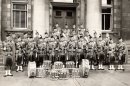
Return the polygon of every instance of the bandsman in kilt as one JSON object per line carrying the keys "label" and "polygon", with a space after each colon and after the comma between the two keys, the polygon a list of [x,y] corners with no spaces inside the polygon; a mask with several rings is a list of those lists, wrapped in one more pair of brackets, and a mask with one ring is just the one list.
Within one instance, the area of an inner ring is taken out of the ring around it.
{"label": "bandsman in kilt", "polygon": [[89,59],[90,63],[90,69],[92,70],[96,69],[94,67],[94,65],[96,61],[96,44],[91,36],[90,36],[89,40],[90,39],[88,44],[88,48],[87,57]]}
{"label": "bandsman in kilt", "polygon": [[124,42],[123,42],[122,38],[119,38],[119,42],[116,47],[117,56],[118,58],[117,57],[118,63],[118,68],[116,69],[120,70],[124,70],[123,65],[123,64],[125,61],[125,51],[126,47]]}
{"label": "bandsman in kilt", "polygon": [[17,68],[16,72],[21,71],[23,71],[23,52],[24,54],[23,46],[24,44],[20,36],[18,39],[18,42],[16,44],[16,59],[17,65],[16,63]]}
{"label": "bandsman in kilt", "polygon": [[76,56],[76,51],[75,53],[76,49],[76,44],[75,40],[74,40],[72,35],[70,35],[70,39],[67,45],[68,57],[66,60],[71,61],[75,61],[76,62],[75,58]]}
{"label": "bandsman in kilt", "polygon": [[44,43],[42,38],[40,38],[37,46],[38,49],[37,54],[37,67],[42,67],[44,55],[44,44],[42,43]]}
{"label": "bandsman in kilt", "polygon": [[36,50],[35,52],[36,48],[36,45],[32,37],[31,39],[30,37],[27,49],[28,51],[28,57],[30,62],[36,61]]}
{"label": "bandsman in kilt", "polygon": [[82,61],[83,58],[84,60],[84,54],[83,50],[85,45],[86,45],[86,41],[84,40],[83,35],[80,35],[78,42],[77,40],[76,51],[77,55],[76,58],[76,62],[78,59],[78,64],[80,65]]}
{"label": "bandsman in kilt", "polygon": [[98,64],[98,68],[99,70],[103,70],[104,68],[103,69],[104,56],[104,43],[105,43],[103,39],[102,41],[102,36],[99,36],[99,38],[97,44],[97,52]]}
{"label": "bandsman in kilt", "polygon": [[6,41],[2,44],[4,44],[3,48],[5,55],[5,59],[4,57],[5,63],[5,71],[6,69],[4,77],[9,76],[13,76],[11,72],[14,59],[13,54],[13,45],[12,47],[13,44],[11,40],[10,41],[10,36],[7,36],[7,37]]}
{"label": "bandsman in kilt", "polygon": [[24,44],[23,45],[23,66],[27,66],[28,64],[28,59],[27,52],[27,48],[29,40],[28,34],[25,33],[23,39],[22,40]]}
{"label": "bandsman in kilt", "polygon": [[107,32],[105,39],[104,38],[105,43],[104,50],[105,56],[104,60],[106,65],[109,65],[109,53],[108,55],[109,49],[110,37],[108,33]]}
{"label": "bandsman in kilt", "polygon": [[49,53],[49,60],[53,61],[52,62],[52,64],[56,61],[55,52],[56,45],[57,43],[54,37],[55,36],[51,36],[49,42],[48,41]]}
{"label": "bandsman in kilt", "polygon": [[66,51],[67,53],[66,49],[67,50],[66,46],[67,48],[67,43],[65,38],[62,34],[59,41],[59,52],[61,61],[65,64],[66,60]]}
{"label": "bandsman in kilt", "polygon": [[49,60],[49,40],[50,38],[48,33],[46,31],[45,33],[45,37],[43,39],[44,52],[44,58],[42,59],[46,60]]}
{"label": "bandsman in kilt", "polygon": [[108,46],[109,52],[108,50],[109,63],[109,70],[115,70],[114,63],[115,65],[115,48],[116,44],[114,43],[112,39],[111,38],[109,45],[108,44],[109,48]]}

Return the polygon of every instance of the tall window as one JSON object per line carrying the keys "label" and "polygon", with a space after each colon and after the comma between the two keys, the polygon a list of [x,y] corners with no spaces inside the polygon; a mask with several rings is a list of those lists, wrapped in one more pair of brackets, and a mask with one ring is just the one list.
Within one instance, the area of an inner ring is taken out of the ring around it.
{"label": "tall window", "polygon": [[27,28],[27,4],[13,4],[13,27],[16,28]]}
{"label": "tall window", "polygon": [[111,30],[112,22],[112,4],[111,0],[102,0],[102,30]]}

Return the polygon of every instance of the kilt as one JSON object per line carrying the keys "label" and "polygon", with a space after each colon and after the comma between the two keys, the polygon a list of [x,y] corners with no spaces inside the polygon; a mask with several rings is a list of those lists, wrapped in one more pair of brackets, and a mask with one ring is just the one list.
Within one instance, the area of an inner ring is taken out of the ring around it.
{"label": "kilt", "polygon": [[98,52],[98,57],[99,63],[102,63],[104,60],[104,53],[102,52]]}
{"label": "kilt", "polygon": [[125,54],[121,55],[118,59],[118,64],[123,64],[125,61]]}
{"label": "kilt", "polygon": [[12,58],[8,57],[6,59],[5,66],[10,66],[10,68],[13,64],[13,62]]}
{"label": "kilt", "polygon": [[114,64],[115,62],[115,57],[114,56],[110,56],[109,58],[109,62],[110,64]]}
{"label": "kilt", "polygon": [[17,60],[17,65],[22,65],[23,59],[22,55],[18,55]]}

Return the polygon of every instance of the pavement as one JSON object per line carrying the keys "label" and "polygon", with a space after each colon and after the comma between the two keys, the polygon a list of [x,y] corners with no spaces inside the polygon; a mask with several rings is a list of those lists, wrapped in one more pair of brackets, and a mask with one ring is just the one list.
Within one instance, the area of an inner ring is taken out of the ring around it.
{"label": "pavement", "polygon": [[120,70],[119,71],[107,70],[91,70],[89,73],[89,77],[87,78],[70,78],[67,80],[52,80],[49,78],[28,78],[27,75],[27,71],[23,72],[17,72],[19,73],[13,72],[14,76],[12,77],[2,77],[4,76],[0,75],[0,86],[130,86],[130,71],[125,70],[124,72]]}

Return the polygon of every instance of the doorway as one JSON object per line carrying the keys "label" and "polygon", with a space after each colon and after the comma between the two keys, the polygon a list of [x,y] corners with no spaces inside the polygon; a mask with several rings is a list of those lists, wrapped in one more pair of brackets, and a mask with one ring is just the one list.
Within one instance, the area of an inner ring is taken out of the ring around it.
{"label": "doorway", "polygon": [[52,24],[54,28],[55,24],[60,24],[58,25],[62,28],[60,29],[64,29],[66,24],[67,24],[69,29],[72,29],[74,24],[76,25],[76,7],[60,7],[54,6],[53,8],[53,12],[52,16],[53,14],[52,23],[54,24]]}

